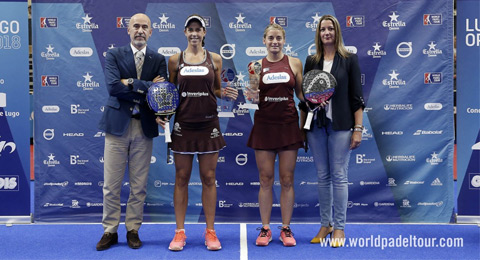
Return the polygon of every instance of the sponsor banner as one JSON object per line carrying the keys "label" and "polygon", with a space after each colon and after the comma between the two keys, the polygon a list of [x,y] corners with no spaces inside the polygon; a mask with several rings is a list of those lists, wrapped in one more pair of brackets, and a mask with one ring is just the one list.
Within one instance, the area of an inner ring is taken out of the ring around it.
{"label": "sponsor banner", "polygon": [[8,222],[11,216],[12,221],[22,221],[24,216],[26,222],[30,222],[30,146],[29,142],[30,132],[29,121],[30,115],[28,81],[28,33],[27,0],[11,2],[0,2],[0,54],[1,58],[0,67],[0,200],[3,204],[0,208],[0,217]]}
{"label": "sponsor banner", "polygon": [[458,62],[456,67],[457,77],[457,178],[460,187],[457,192],[458,204],[458,216],[467,216],[477,218],[473,222],[480,223],[480,121],[480,92],[478,87],[480,84],[480,77],[478,73],[480,69],[480,15],[478,11],[480,7],[479,1],[473,1],[457,0],[457,61],[471,61],[469,62]]}
{"label": "sponsor banner", "polygon": [[[183,31],[185,18],[193,12],[205,17],[208,34],[205,40],[205,48],[222,56],[221,80],[238,89],[240,96],[231,106],[232,117],[220,119],[220,128],[212,132],[212,137],[223,135],[228,145],[219,154],[216,172],[217,202],[217,220],[223,222],[258,222],[258,190],[260,185],[254,151],[246,146],[254,120],[254,111],[247,108],[243,90],[249,83],[248,63],[266,57],[267,51],[262,41],[265,27],[274,23],[283,26],[287,34],[283,52],[304,63],[307,56],[315,53],[314,36],[320,17],[325,14],[334,14],[340,22],[348,51],[358,56],[361,69],[361,80],[366,104],[361,147],[351,152],[349,171],[349,196],[348,221],[375,222],[448,222],[453,208],[450,194],[453,151],[452,58],[452,3],[446,0],[434,2],[425,0],[416,1],[417,8],[411,8],[412,3],[375,1],[373,9],[364,11],[346,6],[373,4],[367,0],[353,2],[347,0],[303,2],[286,1],[245,3],[241,2],[203,2],[163,3],[120,0],[107,2],[83,1],[35,0],[32,6],[39,19],[33,19],[35,67],[34,74],[36,123],[35,128],[37,181],[36,212],[36,221],[53,221],[61,218],[78,221],[100,221],[102,213],[103,149],[105,134],[96,128],[107,98],[103,70],[105,54],[108,49],[128,44],[127,28],[130,19],[126,13],[144,12],[151,18],[153,33],[148,43],[149,47],[168,58],[188,47]],[[168,153],[162,138],[155,138],[144,211],[146,221],[174,221],[173,194],[175,179],[174,157]],[[298,154],[295,175],[296,198],[292,221],[319,222],[317,181],[313,155],[300,149]],[[189,188],[188,221],[204,221],[198,161],[195,156]],[[281,185],[276,174],[273,190],[272,222],[281,221],[280,208]],[[267,85],[289,81],[285,73],[272,73],[262,79]],[[201,67],[191,67],[179,73],[202,76],[207,72]],[[179,93],[184,97],[202,98],[208,93],[202,90]],[[275,103],[288,101],[289,96],[265,96],[265,101]],[[126,204],[129,185],[127,177],[122,188],[121,202]],[[172,125],[172,132],[178,132],[179,126]],[[363,37],[370,32],[375,32],[372,37]],[[70,35],[67,42],[64,35]]]}

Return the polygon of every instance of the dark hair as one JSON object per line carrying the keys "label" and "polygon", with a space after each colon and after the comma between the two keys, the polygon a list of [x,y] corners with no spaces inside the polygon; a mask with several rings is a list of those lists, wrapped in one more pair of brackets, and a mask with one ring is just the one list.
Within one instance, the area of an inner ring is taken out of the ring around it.
{"label": "dark hair", "polygon": [[[185,28],[187,28],[192,22],[196,22],[200,23],[201,27],[205,30],[204,31],[206,30],[205,25],[206,24],[205,21],[203,17],[197,14],[193,14],[189,16],[188,16],[185,23]],[[205,45],[205,35],[202,40],[202,47],[206,46]]]}

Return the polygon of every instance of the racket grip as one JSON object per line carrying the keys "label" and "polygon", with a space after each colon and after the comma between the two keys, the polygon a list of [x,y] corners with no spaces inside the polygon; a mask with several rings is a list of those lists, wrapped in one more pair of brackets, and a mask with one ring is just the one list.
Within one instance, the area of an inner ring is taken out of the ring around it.
{"label": "racket grip", "polygon": [[169,143],[173,140],[171,140],[171,135],[170,128],[168,120],[165,124],[164,135],[165,133],[165,143]]}
{"label": "racket grip", "polygon": [[310,126],[313,118],[314,113],[311,111],[310,110],[307,114],[307,115],[304,126],[303,128],[307,130],[310,130]]}

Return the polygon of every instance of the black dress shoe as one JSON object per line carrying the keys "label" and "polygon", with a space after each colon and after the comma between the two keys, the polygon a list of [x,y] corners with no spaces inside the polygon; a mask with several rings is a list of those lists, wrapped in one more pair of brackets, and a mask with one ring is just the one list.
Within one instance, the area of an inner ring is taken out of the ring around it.
{"label": "black dress shoe", "polygon": [[139,238],[138,231],[136,230],[132,230],[127,232],[127,238],[128,246],[133,249],[137,249],[141,247],[142,245],[142,243],[140,239]]}
{"label": "black dress shoe", "polygon": [[97,243],[96,248],[97,251],[101,251],[110,248],[110,246],[118,243],[118,235],[117,233],[113,233],[105,232],[102,237],[100,241]]}

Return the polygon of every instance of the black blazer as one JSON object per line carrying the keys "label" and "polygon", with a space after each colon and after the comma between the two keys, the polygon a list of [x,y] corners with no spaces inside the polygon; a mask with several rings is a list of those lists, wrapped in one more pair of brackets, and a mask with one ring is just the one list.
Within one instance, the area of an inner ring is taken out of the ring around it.
{"label": "black blazer", "polygon": [[[135,104],[138,104],[140,109],[141,123],[145,136],[152,138],[158,136],[158,126],[155,120],[155,114],[148,106],[146,99],[146,95],[153,79],[158,75],[167,79],[166,64],[164,56],[152,50],[147,47],[141,76],[138,80],[133,53],[130,44],[125,46],[108,50],[105,62],[105,77],[106,85],[109,95],[99,127],[107,133],[119,136],[123,135],[128,127]],[[120,79],[127,79],[134,78],[133,90],[121,83]]]}
{"label": "black blazer", "polygon": [[[333,130],[348,130],[354,127],[354,112],[361,108],[365,108],[361,83],[361,74],[358,62],[358,58],[356,54],[352,54],[347,58],[342,58],[337,52],[335,55],[333,65],[330,73],[335,77],[337,84],[334,95],[332,97],[332,116],[333,122],[332,126]],[[323,70],[323,55],[319,63],[315,63],[313,55],[307,57],[305,64],[304,74],[313,69]],[[325,116],[319,114],[321,113],[325,114],[325,110],[322,109],[317,116]]]}

